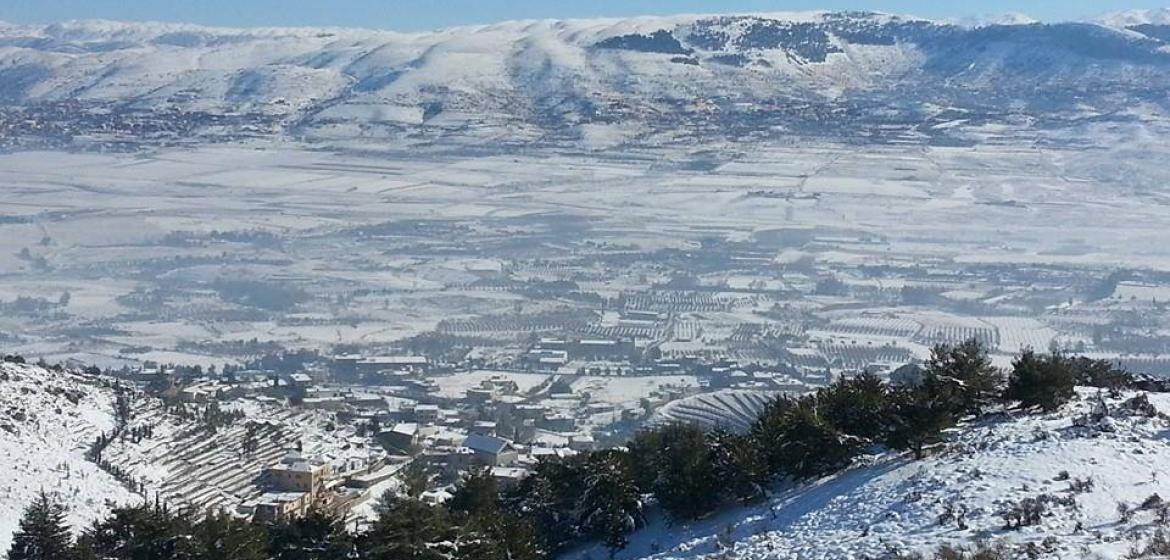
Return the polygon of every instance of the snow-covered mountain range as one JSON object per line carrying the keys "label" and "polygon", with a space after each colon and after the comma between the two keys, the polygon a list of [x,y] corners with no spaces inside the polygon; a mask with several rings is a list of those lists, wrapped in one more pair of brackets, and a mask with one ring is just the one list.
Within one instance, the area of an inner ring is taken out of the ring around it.
{"label": "snow-covered mountain range", "polygon": [[[349,29],[223,29],[183,25],[83,21],[40,26],[0,25],[0,108],[56,106],[57,113],[37,115],[37,121],[76,117],[77,108],[207,116],[190,126],[207,129],[334,139],[491,130],[474,136],[518,141],[587,139],[595,135],[632,137],[663,132],[676,136],[714,130],[731,137],[780,132],[873,136],[885,126],[910,126],[957,118],[1050,125],[1057,121],[1113,115],[1139,103],[1165,104],[1170,83],[1170,11],[1120,13],[1089,23],[1039,24],[1018,16],[1002,24],[963,25],[874,13],[807,13],[512,22],[415,34]],[[74,132],[89,133],[129,126],[106,120]]]}

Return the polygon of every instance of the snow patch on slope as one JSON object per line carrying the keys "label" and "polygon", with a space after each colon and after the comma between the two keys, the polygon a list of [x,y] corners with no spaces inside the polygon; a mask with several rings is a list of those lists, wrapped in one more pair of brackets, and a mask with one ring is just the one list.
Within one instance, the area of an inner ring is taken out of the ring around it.
{"label": "snow patch on slope", "polygon": [[1001,25],[1029,25],[1039,23],[1041,21],[1026,14],[1015,12],[1010,13],[992,14],[985,14],[962,17],[955,20],[955,24],[967,27],[981,27]]}
{"label": "snow patch on slope", "polygon": [[7,551],[24,508],[42,489],[56,494],[70,505],[69,521],[75,529],[81,529],[108,513],[112,505],[134,501],[136,497],[113,478],[83,457],[89,445],[101,432],[107,432],[114,427],[112,392],[95,385],[92,379],[70,372],[55,372],[31,365],[0,363],[0,505],[0,551]]}
{"label": "snow patch on slope", "polygon": [[1124,29],[1139,25],[1170,25],[1170,8],[1134,10],[1112,13],[1097,18],[1094,22],[1104,26],[1119,29]]}

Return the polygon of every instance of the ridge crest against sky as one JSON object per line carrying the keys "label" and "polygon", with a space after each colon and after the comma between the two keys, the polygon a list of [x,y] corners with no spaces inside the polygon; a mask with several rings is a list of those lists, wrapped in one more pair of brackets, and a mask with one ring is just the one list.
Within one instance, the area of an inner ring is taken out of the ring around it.
{"label": "ridge crest against sky", "polygon": [[202,0],[198,2],[170,0],[7,0],[0,3],[0,20],[15,23],[43,23],[79,19],[99,19],[178,22],[222,26],[337,26],[419,31],[469,24],[480,24],[517,19],[620,17],[687,13],[764,12],[817,10],[860,10],[912,15],[937,19],[960,19],[988,14],[1021,13],[1044,21],[1083,20],[1108,12],[1166,7],[1166,0],[1103,1],[1099,0],[1056,0],[1038,1],[986,0],[973,4],[924,0],[803,0],[781,1],[747,0],[593,0],[589,2],[534,0],[245,0]]}

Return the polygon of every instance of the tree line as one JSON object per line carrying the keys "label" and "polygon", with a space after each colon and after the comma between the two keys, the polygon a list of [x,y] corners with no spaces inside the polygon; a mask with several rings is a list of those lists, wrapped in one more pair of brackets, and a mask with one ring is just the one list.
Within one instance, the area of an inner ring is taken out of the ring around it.
{"label": "tree line", "polygon": [[809,395],[781,398],[770,403],[746,433],[705,429],[689,424],[672,424],[640,432],[624,447],[542,462],[515,489],[500,493],[498,507],[532,525],[543,549],[554,552],[590,540],[602,541],[613,551],[626,547],[629,534],[645,524],[645,503],[653,501],[675,522],[702,518],[727,505],[763,501],[778,480],[803,481],[831,475],[851,465],[860,456],[889,449],[908,452],[915,460],[923,458],[948,430],[964,420],[1007,406],[1026,413],[1055,411],[1074,397],[1078,384],[1116,391],[1127,387],[1160,388],[1160,384],[1128,374],[1103,361],[1060,354],[1020,353],[1006,372],[994,366],[986,348],[974,339],[959,344],[936,346],[912,380],[892,385],[869,373],[841,379]]}
{"label": "tree line", "polygon": [[439,506],[420,501],[421,486],[403,496],[390,492],[376,505],[377,521],[361,531],[350,531],[342,518],[316,506],[303,515],[267,524],[256,523],[221,513],[199,516],[174,511],[156,502],[118,508],[74,537],[67,523],[68,506],[43,490],[26,508],[6,558],[10,560],[540,560],[546,557],[529,525],[491,507],[495,500],[480,501],[484,487],[478,486],[492,477],[479,473],[468,478],[447,504]]}

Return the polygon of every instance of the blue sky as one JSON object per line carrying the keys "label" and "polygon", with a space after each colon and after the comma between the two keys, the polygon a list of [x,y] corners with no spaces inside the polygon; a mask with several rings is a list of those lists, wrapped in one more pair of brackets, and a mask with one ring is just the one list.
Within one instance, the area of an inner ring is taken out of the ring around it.
{"label": "blue sky", "polygon": [[881,1],[813,0],[279,0],[0,0],[0,20],[17,23],[42,23],[72,19],[105,19],[185,22],[229,26],[351,26],[404,30],[424,30],[464,24],[487,23],[508,19],[559,18],[656,14],[827,9],[858,9],[910,14],[935,18],[945,18],[1011,12],[1022,12],[1044,20],[1079,19],[1110,11],[1170,6],[1170,0],[1014,0],[978,0],[974,2],[956,2],[952,0],[887,0]]}

